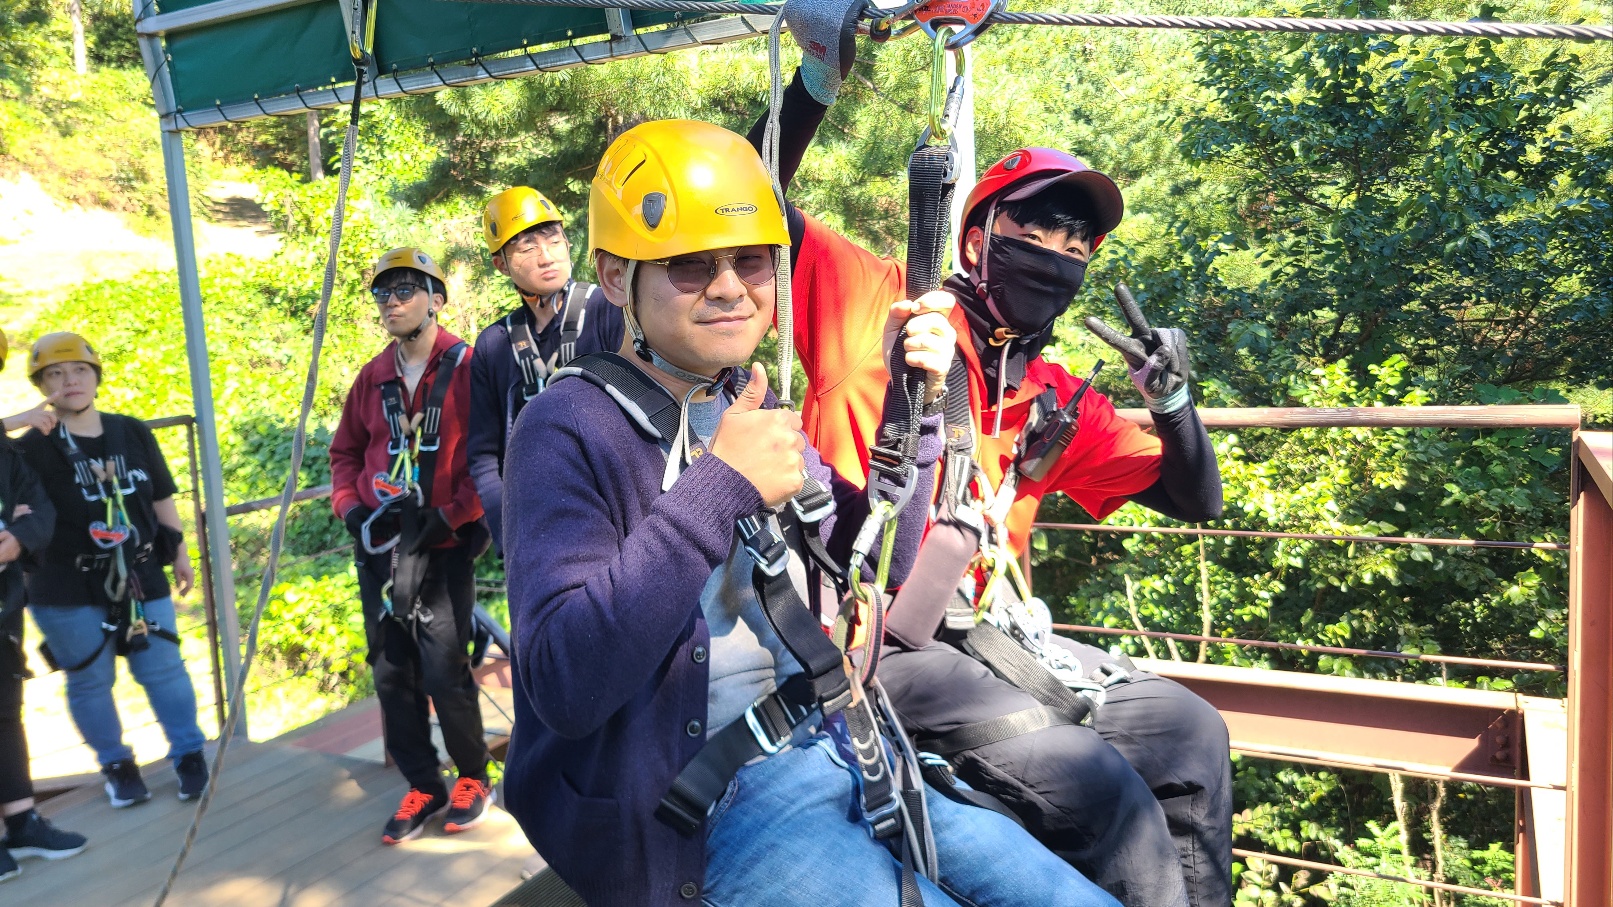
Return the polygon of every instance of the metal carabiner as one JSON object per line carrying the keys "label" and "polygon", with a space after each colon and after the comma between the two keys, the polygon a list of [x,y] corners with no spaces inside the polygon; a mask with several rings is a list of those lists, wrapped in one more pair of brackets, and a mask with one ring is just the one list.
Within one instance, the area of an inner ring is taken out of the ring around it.
{"label": "metal carabiner", "polygon": [[378,547],[372,544],[371,533],[373,525],[379,517],[387,511],[390,501],[386,501],[369,516],[360,527],[360,543],[368,554],[379,554],[387,552],[396,547],[401,538],[400,533]]}

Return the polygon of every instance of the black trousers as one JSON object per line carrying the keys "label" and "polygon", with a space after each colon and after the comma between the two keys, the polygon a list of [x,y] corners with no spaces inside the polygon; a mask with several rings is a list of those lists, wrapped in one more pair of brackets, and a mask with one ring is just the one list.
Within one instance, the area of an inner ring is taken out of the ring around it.
{"label": "black trousers", "polygon": [[[960,778],[1006,802],[1039,840],[1128,907],[1225,907],[1231,903],[1231,787],[1227,727],[1213,707],[1174,681],[1141,672],[1133,681],[1112,686],[1091,727],[1060,725],[1005,740],[952,757]],[[1038,706],[1036,699],[993,674],[986,666],[951,646],[937,643],[913,653],[888,647],[877,675],[911,733],[920,737],[941,735],[960,727]],[[1094,647],[1070,643],[1088,671],[1111,657]]]}
{"label": "black trousers", "polygon": [[0,624],[0,805],[33,797],[28,749],[22,717],[24,673],[26,668],[22,647],[23,622],[20,606]]}
{"label": "black trousers", "polygon": [[432,740],[428,704],[435,709],[447,752],[462,777],[485,778],[489,757],[469,653],[474,603],[473,554],[464,545],[432,550],[420,593],[420,616],[411,619],[405,605],[399,604],[396,618],[385,614],[382,591],[391,573],[390,554],[369,555],[358,549],[356,560],[372,670],[383,717],[385,748],[411,786],[430,794],[447,794],[438,754]]}

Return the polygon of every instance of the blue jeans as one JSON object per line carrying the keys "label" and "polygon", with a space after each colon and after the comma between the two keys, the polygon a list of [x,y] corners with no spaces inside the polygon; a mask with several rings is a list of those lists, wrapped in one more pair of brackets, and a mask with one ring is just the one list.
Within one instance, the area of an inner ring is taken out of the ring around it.
{"label": "blue jeans", "polygon": [[[705,904],[714,907],[749,905],[898,905],[900,861],[882,843],[875,841],[861,818],[857,798],[858,779],[827,735],[821,734],[806,744],[741,769],[708,821]],[[939,888],[921,876],[918,881],[926,907],[1032,905],[1036,907],[1120,907],[1117,902],[1009,820],[991,811],[953,802],[930,787],[926,793],[939,863]]]}
{"label": "blue jeans", "polygon": [[[170,759],[202,750],[205,738],[197,723],[195,694],[177,645],[153,635],[145,651],[130,652],[127,659],[132,674],[145,690],[147,698],[169,742]],[[68,673],[66,688],[68,706],[77,728],[102,765],[133,758],[133,750],[123,742],[122,727],[112,692],[116,674],[116,641],[110,639],[94,660],[82,669]],[[29,606],[31,612],[58,664],[74,665],[88,657],[102,643],[105,608],[98,606]],[[145,618],[171,631],[176,627],[175,607],[170,597],[144,602]]]}

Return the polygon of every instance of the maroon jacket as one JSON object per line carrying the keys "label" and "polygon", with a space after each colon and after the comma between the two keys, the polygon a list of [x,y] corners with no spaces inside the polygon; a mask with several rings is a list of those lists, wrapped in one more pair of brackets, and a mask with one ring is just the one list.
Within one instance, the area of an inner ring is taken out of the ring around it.
{"label": "maroon jacket", "polygon": [[[382,402],[381,384],[399,378],[394,341],[361,369],[346,399],[340,421],[330,446],[332,477],[331,507],[339,518],[360,503],[373,509],[380,504],[372,485],[373,475],[390,471],[391,459],[386,450],[390,439]],[[440,425],[440,448],[436,456],[434,481],[428,506],[441,508],[450,526],[456,529],[483,516],[483,509],[467,465],[466,428],[470,402],[470,351],[467,347],[463,359],[454,370]],[[440,327],[424,373],[412,397],[405,395],[409,415],[424,409],[437,375],[438,363],[444,353],[461,340]]]}

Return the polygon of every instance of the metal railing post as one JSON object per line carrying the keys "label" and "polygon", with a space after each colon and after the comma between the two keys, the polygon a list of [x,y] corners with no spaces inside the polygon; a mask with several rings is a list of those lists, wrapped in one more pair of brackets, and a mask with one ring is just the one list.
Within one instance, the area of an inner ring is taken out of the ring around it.
{"label": "metal railing post", "polygon": [[194,418],[188,418],[186,426],[194,525],[198,534],[199,559],[201,568],[200,579],[204,600],[204,608],[209,644],[217,725],[221,734],[226,718],[226,699],[220,648],[217,602],[213,585],[213,565],[208,533],[200,491],[200,474],[198,462],[196,429]]}
{"label": "metal railing post", "polygon": [[1568,753],[1569,759],[1565,869],[1565,907],[1602,907],[1613,902],[1613,755],[1608,742],[1613,739],[1613,434],[1576,432],[1573,445],[1571,491],[1568,668]]}
{"label": "metal railing post", "polygon": [[[215,419],[213,391],[197,265],[182,133],[174,129],[162,128],[160,134],[176,260],[196,430],[201,462],[204,499],[203,522],[211,561],[214,599],[221,633],[226,692],[233,694],[241,666],[240,626],[236,615],[233,571],[225,509],[221,456]],[[141,35],[139,44],[159,116],[168,116],[176,110],[167,60],[160,38]],[[141,0],[132,0],[137,29],[145,9]],[[245,703],[243,699],[238,730],[245,736]]]}

